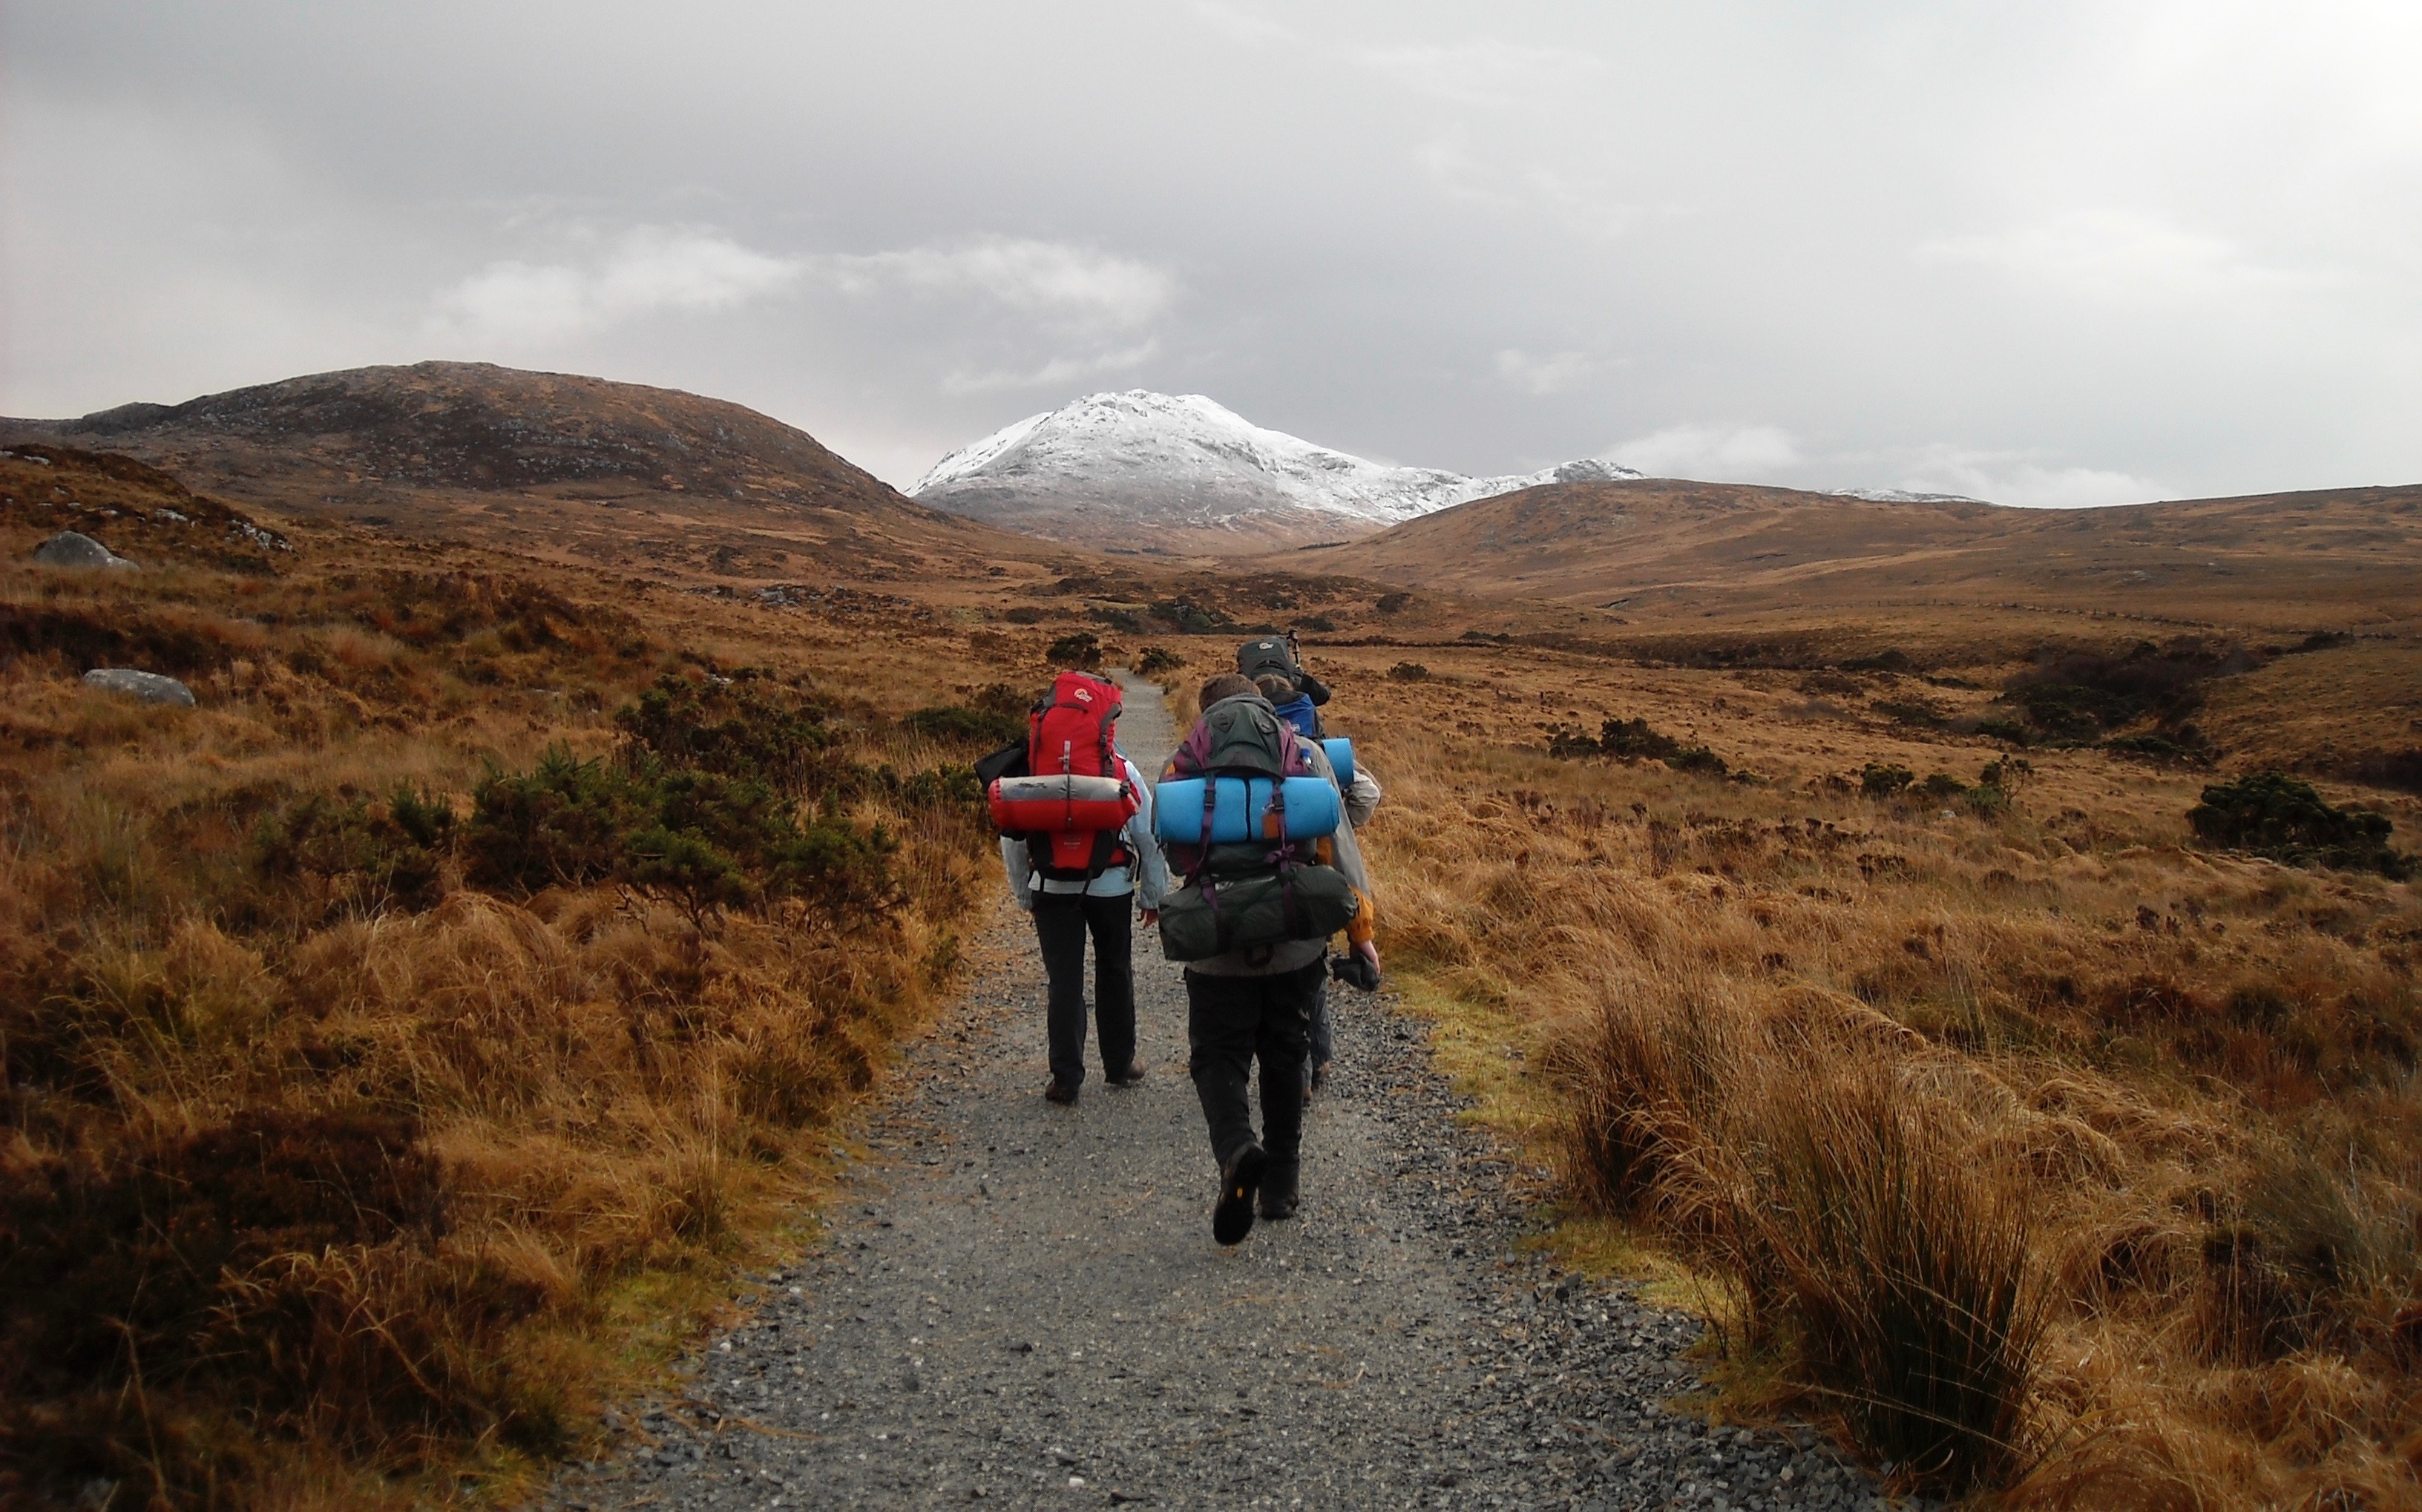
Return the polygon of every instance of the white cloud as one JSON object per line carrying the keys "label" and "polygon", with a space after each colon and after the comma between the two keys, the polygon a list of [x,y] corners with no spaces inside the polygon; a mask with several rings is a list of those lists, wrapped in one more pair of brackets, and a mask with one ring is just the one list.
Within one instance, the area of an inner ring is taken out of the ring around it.
{"label": "white cloud", "polygon": [[1983,449],[1950,443],[1936,444],[1860,455],[1841,455],[1821,460],[1828,467],[1855,472],[1860,486],[1888,486],[1914,493],[1945,493],[2021,507],[2070,508],[2141,502],[2174,495],[2154,480],[2116,470],[2068,465],[2037,451]]}
{"label": "white cloud", "polygon": [[1709,480],[1740,480],[1768,478],[1801,462],[1802,453],[1792,435],[1772,425],[1726,427],[1685,424],[1668,428],[1608,448],[1603,456],[1651,476],[1693,478]]}
{"label": "white cloud", "polygon": [[1496,359],[1497,373],[1504,381],[1533,395],[1548,396],[1563,392],[1599,369],[1599,362],[1578,351],[1565,351],[1537,357],[1516,348],[1500,351]]}
{"label": "white cloud", "polygon": [[1920,244],[1914,254],[1921,263],[1979,265],[2025,281],[2045,283],[2106,298],[2131,300],[2237,295],[2307,283],[2311,276],[2262,265],[2227,239],[2131,210],[2087,210],[2071,212],[2036,224],[1991,234],[1934,238]]}
{"label": "white cloud", "polygon": [[1557,90],[1598,75],[1605,66],[1596,57],[1573,50],[1523,45],[1491,38],[1462,42],[1360,50],[1348,55],[1358,65],[1409,88],[1457,103],[1496,106],[1534,101],[1543,90]]}
{"label": "white cloud", "polygon": [[541,343],[596,331],[633,318],[666,310],[708,311],[727,309],[794,284],[804,269],[801,261],[762,254],[714,232],[640,227],[624,233],[605,255],[587,263],[498,260],[440,294],[429,326],[438,335],[525,344]]}
{"label": "white cloud", "polygon": [[920,294],[973,296],[1063,325],[1099,329],[1135,329],[1148,324],[1168,311],[1179,288],[1174,273],[1158,265],[1065,243],[988,236],[960,243],[857,256],[839,255],[816,259],[817,274],[852,294],[902,290]]}
{"label": "white cloud", "polygon": [[943,380],[942,390],[952,395],[1032,388],[1047,388],[1138,368],[1159,354],[1159,342],[1155,339],[1128,348],[1084,357],[1057,357],[1030,371],[993,371],[952,374]]}
{"label": "white cloud", "polygon": [[2067,508],[2141,502],[2163,496],[2159,483],[2120,471],[2060,465],[2030,452],[1976,449],[1939,442],[1917,449],[1887,468],[1895,486],[1912,492],[1954,493],[2012,506]]}
{"label": "white cloud", "polygon": [[1283,25],[1242,9],[1212,0],[1196,0],[1191,8],[1210,27],[1238,43],[1250,46],[1275,44],[1299,46],[1303,39]]}

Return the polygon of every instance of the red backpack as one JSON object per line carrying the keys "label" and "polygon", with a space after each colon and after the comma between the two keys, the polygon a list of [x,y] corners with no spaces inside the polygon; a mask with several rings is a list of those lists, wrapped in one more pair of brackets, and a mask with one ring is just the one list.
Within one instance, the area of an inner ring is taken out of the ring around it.
{"label": "red backpack", "polygon": [[1024,836],[1036,871],[1046,878],[1086,881],[1131,859],[1123,842],[1124,827],[1140,806],[1112,736],[1123,698],[1117,685],[1076,671],[1061,673],[1031,715],[1026,752],[1028,776],[1004,776],[991,782],[988,795],[993,822],[1006,835]]}

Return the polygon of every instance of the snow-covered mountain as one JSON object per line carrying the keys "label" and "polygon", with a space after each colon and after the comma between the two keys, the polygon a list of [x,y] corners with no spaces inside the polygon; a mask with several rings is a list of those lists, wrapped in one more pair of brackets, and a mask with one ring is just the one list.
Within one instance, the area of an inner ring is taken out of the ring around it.
{"label": "snow-covered mountain", "polygon": [[1638,472],[1588,459],[1531,474],[1486,478],[1374,463],[1254,425],[1206,397],[1136,391],[1091,395],[1058,410],[1026,418],[945,457],[906,492],[924,504],[1024,532],[1095,544],[1199,552],[1249,551],[1363,535],[1448,506],[1545,483],[1637,478]]}

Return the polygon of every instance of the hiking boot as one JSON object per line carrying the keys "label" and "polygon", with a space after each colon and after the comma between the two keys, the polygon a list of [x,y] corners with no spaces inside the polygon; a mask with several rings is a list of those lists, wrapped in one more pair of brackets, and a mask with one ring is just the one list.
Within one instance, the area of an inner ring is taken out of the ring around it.
{"label": "hiking boot", "polygon": [[1323,1089],[1329,1062],[1322,1061],[1313,1064],[1311,1069],[1307,1085],[1309,1090],[1316,1093]]}
{"label": "hiking boot", "polygon": [[1124,1087],[1136,1085],[1144,1079],[1146,1073],[1144,1065],[1140,1059],[1132,1059],[1124,1067],[1116,1071],[1105,1071],[1105,1079],[1108,1084],[1114,1087]]}
{"label": "hiking boot", "polygon": [[1248,1143],[1223,1166],[1220,1191],[1213,1212],[1213,1233],[1216,1241],[1224,1247],[1236,1245],[1250,1233],[1254,1220],[1254,1200],[1267,1166],[1266,1154],[1258,1143]]}
{"label": "hiking boot", "polygon": [[1298,1168],[1296,1162],[1273,1161],[1269,1164],[1259,1190],[1257,1207],[1259,1217],[1265,1220],[1279,1221],[1292,1219],[1298,1205]]}
{"label": "hiking boot", "polygon": [[1046,1085],[1043,1095],[1046,1100],[1056,1105],[1068,1106],[1073,1105],[1078,1100],[1078,1088],[1062,1084],[1055,1079]]}

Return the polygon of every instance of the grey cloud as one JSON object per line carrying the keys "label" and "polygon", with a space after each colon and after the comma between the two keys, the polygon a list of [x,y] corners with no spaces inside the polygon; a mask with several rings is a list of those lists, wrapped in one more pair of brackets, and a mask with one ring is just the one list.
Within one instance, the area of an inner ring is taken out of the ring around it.
{"label": "grey cloud", "polygon": [[2411,106],[2422,39],[2398,8],[2343,5],[2251,12],[2148,3],[1974,8],[1402,4],[837,8],[729,0],[669,10],[631,1],[305,7],[261,0],[23,0],[0,12],[9,116],[0,234],[0,411],[67,413],[362,362],[482,356],[710,391],[776,413],[898,481],[999,425],[1104,386],[1205,392],[1256,422],[1372,457],[1492,475],[1552,465],[1626,437],[1688,466],[1813,486],[1911,486],[2069,503],[2140,485],[2175,494],[2393,480],[2421,473],[2422,116]]}

